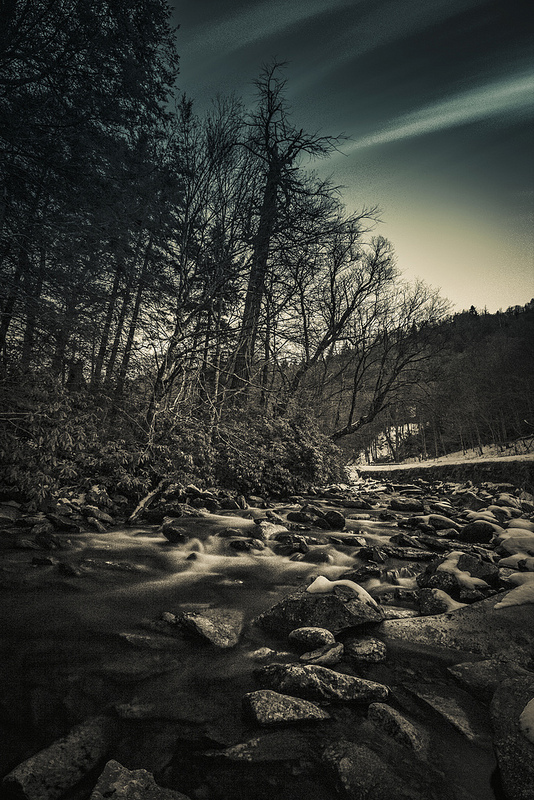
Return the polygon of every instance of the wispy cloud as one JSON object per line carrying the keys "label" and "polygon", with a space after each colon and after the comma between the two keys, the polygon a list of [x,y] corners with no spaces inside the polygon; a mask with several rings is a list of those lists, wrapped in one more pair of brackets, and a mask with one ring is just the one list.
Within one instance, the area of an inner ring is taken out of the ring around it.
{"label": "wispy cloud", "polygon": [[479,120],[486,119],[504,114],[534,112],[534,74],[526,74],[509,78],[484,86],[468,90],[451,98],[430,105],[392,121],[388,126],[375,133],[361,138],[350,145],[350,151],[390,143],[439,131]]}
{"label": "wispy cloud", "polygon": [[210,51],[213,55],[232,52],[242,47],[281,33],[294,24],[311,19],[321,14],[330,12],[354,5],[355,0],[275,0],[277,1],[266,0],[225,18],[202,27],[195,35],[185,41],[185,48],[189,51]]}

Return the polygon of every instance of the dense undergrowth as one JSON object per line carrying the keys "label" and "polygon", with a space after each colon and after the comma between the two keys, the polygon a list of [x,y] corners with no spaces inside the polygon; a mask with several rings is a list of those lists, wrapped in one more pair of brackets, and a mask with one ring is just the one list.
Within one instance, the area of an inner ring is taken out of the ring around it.
{"label": "dense undergrowth", "polygon": [[215,425],[201,416],[182,415],[175,410],[158,413],[149,430],[140,412],[115,405],[102,395],[51,388],[43,383],[27,391],[20,390],[5,397],[0,415],[0,482],[40,506],[66,487],[102,484],[109,492],[118,492],[136,500],[152,489],[162,477],[185,483],[193,482],[201,486],[218,486],[246,493],[259,493],[276,496],[301,491],[314,484],[323,484],[344,478],[342,453],[318,428],[314,420],[301,417],[275,419],[266,417],[256,408],[236,411]]}

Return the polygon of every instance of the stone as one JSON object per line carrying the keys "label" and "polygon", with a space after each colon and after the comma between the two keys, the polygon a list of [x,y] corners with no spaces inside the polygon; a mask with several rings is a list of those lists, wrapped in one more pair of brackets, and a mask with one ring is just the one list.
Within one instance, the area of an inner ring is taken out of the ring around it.
{"label": "stone", "polygon": [[304,663],[317,664],[325,666],[331,666],[340,662],[344,652],[344,645],[340,643],[333,644],[328,644],[313,651],[307,652],[301,655],[300,661]]}
{"label": "stone", "polygon": [[259,668],[254,671],[254,677],[262,687],[274,689],[276,691],[310,700],[367,703],[386,700],[389,693],[388,687],[382,684],[337,672],[324,666],[308,665],[295,665],[271,664]]}
{"label": "stone", "polygon": [[448,667],[449,672],[461,686],[482,702],[489,703],[496,689],[502,681],[513,677],[533,675],[528,671],[507,662],[504,658],[495,657],[479,661],[470,661],[461,663]]}
{"label": "stone", "polygon": [[[450,800],[451,795],[440,776],[435,774],[431,767],[415,758],[402,758],[395,752],[376,753],[366,744],[341,739],[327,746],[323,752],[322,759],[325,764],[335,776],[342,789],[341,796],[351,800],[421,800],[427,798],[434,800]],[[406,754],[406,749],[394,744],[402,753]]]}
{"label": "stone", "polygon": [[93,517],[97,519],[102,522],[109,524],[113,524],[114,522],[113,518],[106,512],[102,510],[96,505],[82,505],[80,510],[83,515],[87,517]]}
{"label": "stone", "polygon": [[179,622],[184,629],[193,633],[218,648],[227,649],[234,647],[239,642],[244,622],[244,613],[238,610],[228,610],[208,609],[204,613],[184,612],[179,617]]}
{"label": "stone", "polygon": [[162,524],[159,529],[158,532],[162,533],[169,542],[173,544],[183,544],[189,540],[189,534],[182,526],[177,523],[175,518],[165,517]]}
{"label": "stone", "polygon": [[534,647],[534,616],[531,605],[512,606],[496,608],[497,604],[504,594],[501,593],[468,606],[440,615],[410,619],[386,620],[380,627],[380,635],[386,641],[402,641],[405,645],[419,644],[450,656],[450,651],[476,655],[482,658],[500,657],[520,666],[527,666],[530,661]]}
{"label": "stone", "polygon": [[55,800],[76,784],[106,756],[116,736],[116,724],[108,715],[100,715],[87,720],[74,728],[65,736],[57,740],[45,749],[40,751],[17,766],[4,779],[2,785],[8,796],[18,797],[27,800]]}
{"label": "stone", "polygon": [[317,627],[302,627],[291,631],[288,636],[289,641],[300,649],[305,651],[322,647],[326,645],[330,645],[335,644],[335,637],[329,630]]}
{"label": "stone", "polygon": [[423,732],[419,730],[400,713],[387,704],[381,703],[373,703],[369,705],[368,714],[368,719],[377,727],[404,747],[408,748],[418,754],[425,755],[428,744],[428,736]]}
{"label": "stone", "polygon": [[496,689],[491,705],[491,717],[494,734],[493,741],[501,776],[505,797],[510,800],[532,800],[534,783],[534,743],[523,734],[520,725],[520,718],[526,706],[534,696],[534,675],[507,679]]}
{"label": "stone", "polygon": [[489,543],[495,534],[503,532],[503,529],[498,525],[489,521],[483,520],[476,520],[464,526],[458,535],[458,540],[463,542],[472,543]]}
{"label": "stone", "polygon": [[386,645],[381,641],[373,637],[351,638],[345,639],[345,653],[351,661],[358,663],[380,663],[385,661],[387,653]]}
{"label": "stone", "polygon": [[419,683],[417,684],[403,684],[412,694],[436,712],[473,744],[486,749],[491,749],[491,739],[488,733],[489,723],[487,711],[483,706],[475,701],[472,696],[460,689],[450,685],[443,689],[429,685]]}
{"label": "stone", "polygon": [[324,628],[335,634],[349,627],[355,627],[363,624],[380,622],[383,618],[382,610],[372,601],[363,600],[356,594],[348,590],[346,594],[339,591],[325,594],[309,594],[305,587],[301,587],[255,619],[255,623],[275,636],[284,637],[296,628],[305,627],[317,627]]}
{"label": "stone", "polygon": [[310,759],[314,757],[314,742],[302,732],[290,729],[274,730],[227,748],[219,754],[232,761],[256,763],[263,762],[286,762],[290,760]]}
{"label": "stone", "polygon": [[420,512],[425,510],[423,501],[417,498],[403,497],[395,497],[390,500],[389,509],[394,511],[409,512]]}
{"label": "stone", "polygon": [[259,725],[271,725],[304,722],[325,720],[330,718],[329,714],[314,703],[298,698],[291,697],[268,689],[264,689],[248,693],[243,697],[243,711]]}
{"label": "stone", "polygon": [[333,530],[343,530],[345,527],[345,517],[341,512],[331,509],[325,512],[325,518],[328,523]]}
{"label": "stone", "polygon": [[448,593],[440,589],[434,588],[422,588],[419,592],[419,613],[422,615],[431,615],[445,613],[464,606],[452,599]]}
{"label": "stone", "polygon": [[108,800],[112,798],[116,800],[152,800],[190,800],[187,796],[180,792],[174,790],[163,788],[157,785],[152,774],[145,769],[129,770],[114,760],[110,760],[106,765],[91,795],[89,800]]}

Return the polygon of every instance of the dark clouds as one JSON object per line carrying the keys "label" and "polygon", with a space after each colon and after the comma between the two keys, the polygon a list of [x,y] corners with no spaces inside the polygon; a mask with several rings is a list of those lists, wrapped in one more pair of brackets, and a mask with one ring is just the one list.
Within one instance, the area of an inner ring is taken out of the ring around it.
{"label": "dark clouds", "polygon": [[275,57],[287,62],[288,93],[296,124],[331,134],[346,133],[352,140],[323,169],[345,186],[346,205],[352,209],[379,203],[383,211],[380,232],[393,240],[401,266],[410,277],[419,276],[441,289],[460,308],[473,304],[493,310],[527,302],[534,293],[531,218],[533,203],[532,126],[534,82],[531,46],[532,23],[529,3],[458,0],[283,0],[249,2],[193,1],[175,3],[181,66],[180,86],[203,109],[217,93],[234,92],[249,101],[253,95],[252,83],[262,64]]}

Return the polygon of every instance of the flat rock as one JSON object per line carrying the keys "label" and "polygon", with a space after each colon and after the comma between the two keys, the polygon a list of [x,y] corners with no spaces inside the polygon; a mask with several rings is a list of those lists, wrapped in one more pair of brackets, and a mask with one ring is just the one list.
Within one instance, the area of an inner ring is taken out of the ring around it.
{"label": "flat rock", "polygon": [[373,637],[368,637],[356,638],[352,637],[345,640],[345,654],[353,661],[360,663],[379,663],[385,661],[387,653],[386,645],[381,641]]}
{"label": "flat rock", "polygon": [[145,769],[128,770],[115,760],[110,760],[106,765],[91,795],[89,800],[108,800],[112,798],[116,800],[152,800],[189,800],[188,796],[178,791],[163,788],[156,784],[153,775]]}
{"label": "flat rock", "polygon": [[335,591],[328,594],[309,594],[304,586],[295,591],[255,619],[255,623],[275,636],[284,637],[296,628],[305,627],[317,627],[324,628],[335,634],[345,629],[368,623],[375,623],[383,620],[383,611],[375,604],[361,599],[356,593]]}
{"label": "flat rock", "polygon": [[532,800],[534,783],[534,745],[520,730],[519,719],[526,705],[534,696],[534,676],[507,679],[496,689],[491,705],[491,717],[494,734],[494,745],[500,770],[506,800]]}
{"label": "flat rock", "polygon": [[500,593],[468,606],[444,614],[408,619],[386,620],[380,627],[380,635],[387,641],[403,642],[409,646],[416,644],[446,652],[450,656],[450,650],[477,655],[483,658],[499,656],[508,661],[520,665],[526,665],[530,660],[534,642],[534,615],[532,611],[532,604],[494,608],[506,594]]}
{"label": "flat rock", "polygon": [[389,692],[388,687],[382,684],[337,672],[326,667],[315,665],[293,665],[271,664],[259,668],[254,671],[254,676],[260,685],[290,695],[312,700],[335,701],[354,701],[363,703],[378,702],[387,699]]}
{"label": "flat rock", "polygon": [[261,725],[269,725],[316,721],[329,719],[330,715],[318,706],[310,701],[285,695],[269,689],[264,689],[248,693],[243,698],[243,709],[257,723]]}
{"label": "flat rock", "polygon": [[211,609],[202,613],[186,612],[180,615],[179,620],[182,627],[217,647],[223,649],[228,649],[236,646],[240,638],[244,622],[244,613],[237,610],[225,610]]}

